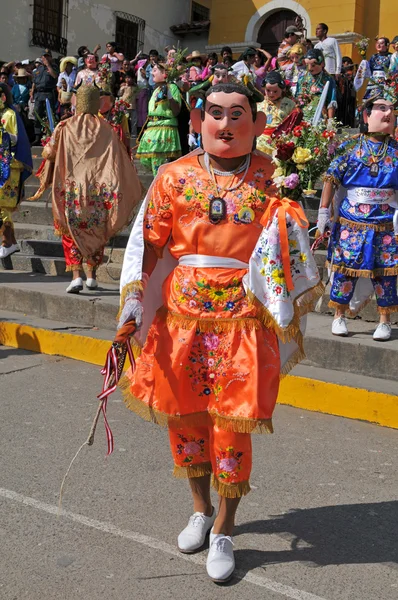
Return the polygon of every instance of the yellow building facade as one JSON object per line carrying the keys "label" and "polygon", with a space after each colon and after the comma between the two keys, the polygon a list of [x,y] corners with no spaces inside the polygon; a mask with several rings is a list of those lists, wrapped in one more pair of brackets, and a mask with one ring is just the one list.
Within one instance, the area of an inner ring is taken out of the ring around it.
{"label": "yellow building facade", "polygon": [[283,32],[286,26],[294,23],[297,16],[301,17],[307,38],[315,38],[316,25],[321,21],[329,25],[329,36],[337,38],[341,47],[342,54],[352,57],[356,63],[360,60],[354,44],[362,35],[371,38],[368,57],[374,52],[374,37],[379,36],[387,36],[391,39],[398,34],[398,0],[302,0],[298,2],[291,0],[211,0],[211,22],[208,51],[219,51],[223,45],[230,45],[236,58],[246,46],[252,45],[272,50],[283,37]]}

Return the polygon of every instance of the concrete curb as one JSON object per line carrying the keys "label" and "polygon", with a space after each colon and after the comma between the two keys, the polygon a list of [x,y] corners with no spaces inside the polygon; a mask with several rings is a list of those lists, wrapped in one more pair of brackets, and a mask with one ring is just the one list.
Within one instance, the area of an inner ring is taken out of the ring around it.
{"label": "concrete curb", "polygon": [[[311,411],[320,412],[342,417],[361,420],[387,427],[398,429],[398,396],[308,378],[294,375],[289,375],[282,379],[278,401],[279,403]],[[77,333],[66,333],[14,322],[4,321],[0,323],[0,344],[50,355],[57,355],[98,365],[103,366],[106,354],[110,346],[110,340]]]}

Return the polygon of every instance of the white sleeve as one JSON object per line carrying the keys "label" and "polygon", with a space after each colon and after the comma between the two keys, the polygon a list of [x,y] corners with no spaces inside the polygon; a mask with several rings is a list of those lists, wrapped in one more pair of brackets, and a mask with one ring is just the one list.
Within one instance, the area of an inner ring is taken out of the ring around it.
{"label": "white sleeve", "polygon": [[341,73],[342,63],[342,57],[341,52],[338,41],[334,38],[334,45],[336,61],[336,67],[335,74],[339,74]]}
{"label": "white sleeve", "polygon": [[365,60],[362,60],[358,68],[354,81],[354,88],[357,92],[360,89],[364,82],[365,78],[369,78],[371,75],[369,64],[369,62]]}

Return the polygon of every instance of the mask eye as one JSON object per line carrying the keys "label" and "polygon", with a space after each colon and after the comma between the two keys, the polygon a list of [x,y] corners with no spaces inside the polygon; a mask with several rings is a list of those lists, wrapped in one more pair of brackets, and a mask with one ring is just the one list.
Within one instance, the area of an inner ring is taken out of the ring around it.
{"label": "mask eye", "polygon": [[242,114],[243,113],[239,110],[234,110],[236,111],[233,111],[231,116],[232,120],[237,120]]}
{"label": "mask eye", "polygon": [[217,120],[220,120],[222,115],[222,111],[219,109],[215,108],[211,110],[210,113],[213,118]]}

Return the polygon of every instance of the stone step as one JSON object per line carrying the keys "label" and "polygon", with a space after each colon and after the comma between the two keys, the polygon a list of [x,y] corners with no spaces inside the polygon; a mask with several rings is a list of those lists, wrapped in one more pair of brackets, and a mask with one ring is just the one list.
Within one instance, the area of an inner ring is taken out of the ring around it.
{"label": "stone step", "polygon": [[[89,327],[111,330],[115,328],[115,320],[119,304],[119,293],[118,286],[111,284],[102,284],[98,290],[91,292],[86,289],[78,295],[66,294],[65,289],[71,279],[20,272],[0,272],[0,305],[3,311],[14,311],[27,315]],[[331,316],[313,313],[308,316],[305,343],[308,364],[321,368],[390,380],[398,381],[398,372],[396,368],[398,360],[398,330],[394,327],[392,340],[382,343],[374,342],[372,336],[375,326],[363,319],[349,320],[350,335],[346,339],[331,335]]]}
{"label": "stone step", "polygon": [[32,202],[22,201],[18,208],[20,209],[13,214],[13,219],[14,223],[21,223],[33,225],[44,225],[53,226],[53,219],[51,201],[46,203],[45,199],[43,200]]}
{"label": "stone step", "polygon": [[[11,256],[0,260],[3,270],[8,271],[23,271],[27,272],[54,276],[69,277],[66,267],[64,257],[54,257],[35,255],[20,253],[16,253]],[[122,267],[122,262],[116,263],[110,262],[105,258],[104,263],[98,268],[96,277],[98,282],[103,283],[110,283],[119,284]]]}
{"label": "stone step", "polygon": [[[36,240],[60,242],[59,236],[55,235],[53,226],[40,224],[22,223],[15,222],[15,234],[18,241],[27,240],[38,241]],[[108,243],[112,245],[116,248],[125,248],[127,243],[128,237],[132,227],[132,223],[116,236]]]}
{"label": "stone step", "polygon": [[[58,237],[57,241],[43,240],[19,240],[20,252],[18,255],[27,255],[33,257],[37,256],[49,258],[64,258],[62,243]],[[106,260],[110,259],[110,262],[119,264],[122,263],[125,251],[125,248],[118,248],[111,245],[105,247],[104,255]]]}

